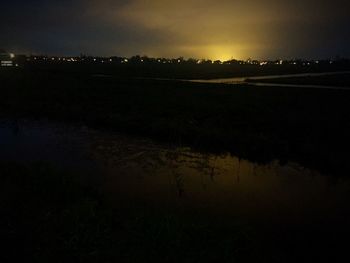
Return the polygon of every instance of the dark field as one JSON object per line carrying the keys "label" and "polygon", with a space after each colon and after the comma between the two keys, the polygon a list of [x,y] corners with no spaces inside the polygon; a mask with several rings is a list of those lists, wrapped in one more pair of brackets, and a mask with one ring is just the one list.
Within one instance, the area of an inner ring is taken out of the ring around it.
{"label": "dark field", "polygon": [[344,175],[343,171],[347,166],[349,150],[350,110],[348,103],[350,96],[349,91],[257,87],[243,86],[231,86],[219,84],[203,84],[175,81],[169,81],[104,77],[95,77],[85,74],[51,73],[39,71],[10,71],[1,73],[1,88],[0,107],[2,115],[16,117],[43,118],[84,124],[94,127],[118,131],[131,135],[139,135],[178,145],[191,146],[198,150],[214,152],[230,152],[243,158],[261,162],[268,162],[274,159],[299,162],[303,165],[316,168],[331,174]]}
{"label": "dark field", "polygon": [[[163,262],[288,262],[339,262],[346,254],[350,230],[348,222],[348,158],[350,154],[350,91],[340,90],[258,87],[243,85],[204,84],[181,81],[132,78],[127,76],[93,76],[88,72],[51,71],[21,69],[0,71],[0,117],[10,119],[15,133],[19,119],[56,121],[81,126],[87,126],[101,131],[116,132],[132,137],[150,138],[170,147],[190,147],[194,150],[207,154],[231,153],[237,157],[239,170],[243,159],[265,164],[275,160],[282,164],[290,162],[318,171],[325,175],[321,179],[327,187],[320,183],[320,193],[310,188],[311,207],[317,212],[319,196],[330,193],[338,182],[344,190],[335,198],[327,201],[336,215],[320,212],[310,216],[303,209],[303,196],[293,203],[301,193],[301,188],[286,194],[286,200],[291,200],[291,211],[283,210],[284,204],[272,198],[272,207],[278,222],[259,222],[259,212],[254,223],[236,219],[234,211],[226,212],[233,217],[225,217],[208,209],[199,197],[194,204],[195,209],[185,205],[179,209],[170,205],[162,209],[146,198],[134,203],[131,196],[119,205],[114,204],[99,191],[99,185],[84,180],[84,172],[68,171],[62,168],[59,163],[54,166],[45,162],[26,163],[9,161],[0,161],[1,191],[1,215],[0,219],[1,235],[5,241],[4,253],[0,253],[0,262],[28,261],[33,262],[151,262],[159,260]],[[223,206],[225,212],[230,210],[219,197],[212,195],[214,206]],[[182,188],[188,182],[175,173],[177,187]],[[254,195],[248,191],[242,194],[248,204]],[[212,184],[216,183],[213,169],[209,165]],[[269,190],[263,189],[264,196],[270,196]],[[338,83],[348,83],[344,76]],[[259,184],[252,187],[258,192]],[[264,206],[257,210],[264,213]],[[252,178],[260,178],[253,173]],[[114,177],[122,176],[116,172]],[[292,188],[284,184],[285,189]],[[295,217],[289,218],[289,213]]]}
{"label": "dark field", "polygon": [[21,261],[40,262],[152,262],[156,260],[164,262],[174,262],[181,260],[188,262],[196,262],[206,260],[214,261],[218,256],[227,261],[251,258],[251,254],[256,252],[250,244],[249,229],[237,223],[221,221],[224,225],[217,224],[216,219],[203,217],[189,211],[181,213],[175,213],[167,211],[158,211],[150,206],[137,206],[130,203],[116,209],[112,209],[100,194],[93,188],[88,187],[74,179],[73,175],[64,170],[56,169],[45,163],[33,163],[29,165],[1,162],[0,166],[1,192],[1,211],[0,224],[3,243],[0,258],[1,262],[16,262]]}
{"label": "dark field", "polygon": [[150,262],[158,261],[167,262],[214,262],[218,260],[222,262],[303,262],[317,260],[317,262],[341,262],[347,255],[347,240],[350,230],[347,220],[348,215],[334,221],[328,221],[332,216],[327,214],[327,218],[316,218],[310,222],[301,216],[300,220],[266,224],[262,222],[253,224],[220,214],[201,210],[175,209],[171,207],[161,209],[145,201],[141,203],[127,202],[117,206],[106,201],[105,196],[85,182],[78,181],[73,173],[42,162],[23,164],[1,161],[0,166],[0,178],[2,183],[0,189],[1,205],[0,229],[3,242],[0,256],[1,262],[16,262],[20,261],[41,262]]}

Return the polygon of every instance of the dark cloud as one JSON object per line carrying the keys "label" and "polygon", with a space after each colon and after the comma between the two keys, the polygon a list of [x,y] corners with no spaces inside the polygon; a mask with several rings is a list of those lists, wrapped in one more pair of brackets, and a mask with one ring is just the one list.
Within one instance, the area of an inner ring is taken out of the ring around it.
{"label": "dark cloud", "polygon": [[153,56],[182,56],[226,59],[232,57],[244,58],[251,57],[261,58],[300,57],[314,58],[319,57],[350,56],[350,31],[349,27],[350,19],[347,13],[350,6],[346,0],[321,1],[309,0],[296,0],[292,1],[282,0],[179,0],[175,1],[155,0],[125,0],[115,1],[80,0],[76,1],[60,0],[45,1],[14,0],[2,2],[2,17],[0,27],[0,46],[13,51],[58,54],[73,54],[86,53],[100,55],[122,55],[145,54]]}

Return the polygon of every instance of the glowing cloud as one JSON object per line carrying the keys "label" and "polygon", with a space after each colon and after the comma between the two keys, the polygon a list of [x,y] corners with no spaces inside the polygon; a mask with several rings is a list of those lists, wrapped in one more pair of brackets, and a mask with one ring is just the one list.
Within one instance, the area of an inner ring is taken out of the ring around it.
{"label": "glowing cloud", "polygon": [[214,59],[246,58],[251,57],[260,59],[269,58],[298,57],[328,57],[337,55],[350,56],[350,17],[347,13],[350,7],[347,0],[318,1],[314,0],[235,0],[147,0],[110,0],[100,1],[96,0],[58,1],[14,0],[3,4],[4,10],[17,10],[3,14],[0,30],[6,38],[1,41],[4,48],[19,51],[62,54],[76,54],[80,52],[99,55],[123,55],[130,56],[136,54],[154,56],[177,57],[181,56]]}

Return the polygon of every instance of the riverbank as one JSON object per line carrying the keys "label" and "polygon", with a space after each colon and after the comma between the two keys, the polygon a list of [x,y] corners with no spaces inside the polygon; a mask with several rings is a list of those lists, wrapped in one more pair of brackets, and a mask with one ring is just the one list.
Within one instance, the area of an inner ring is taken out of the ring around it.
{"label": "riverbank", "polygon": [[348,135],[350,131],[349,122],[350,110],[348,103],[350,96],[349,91],[323,90],[308,90],[266,87],[262,88],[245,85],[230,86],[219,84],[208,84],[171,81],[122,78],[96,78],[83,74],[71,74],[55,72],[30,71],[15,71],[1,72],[1,86],[0,109],[2,115],[14,117],[41,118],[78,123],[98,128],[118,131],[125,134],[149,137],[156,140],[194,148],[201,151],[218,152],[230,152],[240,157],[259,162],[269,162],[277,158],[280,162],[294,161],[308,167],[313,167],[331,174],[346,175],[342,172],[347,166],[350,142]]}
{"label": "riverbank", "polygon": [[[0,229],[5,245],[4,253],[0,255],[1,262],[7,262],[28,260],[38,262],[94,262],[98,261],[139,262],[153,262],[156,258],[165,262],[231,261],[238,262],[294,262],[299,259],[336,261],[346,254],[346,243],[340,242],[349,234],[349,178],[335,178],[326,176],[291,163],[282,166],[275,162],[268,165],[259,165],[228,155],[216,155],[202,154],[186,149],[171,148],[141,139],[128,138],[112,133],[50,122],[19,121],[18,130],[0,122],[0,154],[1,206]],[[86,167],[84,159],[88,160],[90,165]],[[23,151],[29,156],[22,156]]]}
{"label": "riverbank", "polygon": [[3,242],[3,251],[0,256],[1,262],[27,261],[36,262],[151,262],[158,260],[165,262],[176,262],[180,261],[195,262],[219,258],[226,261],[234,261],[251,258],[254,248],[250,246],[247,234],[242,226],[226,221],[225,226],[217,223],[214,218],[202,217],[192,213],[173,213],[166,210],[159,211],[148,206],[134,206],[130,204],[126,207],[112,208],[94,188],[88,187],[75,180],[75,176],[63,170],[58,170],[45,163],[38,163],[26,164],[0,162],[1,195],[1,206],[0,229]]}

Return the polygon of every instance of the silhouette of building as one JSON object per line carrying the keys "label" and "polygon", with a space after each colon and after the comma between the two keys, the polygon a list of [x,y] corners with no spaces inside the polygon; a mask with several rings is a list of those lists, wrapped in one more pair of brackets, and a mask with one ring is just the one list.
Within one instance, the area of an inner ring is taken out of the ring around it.
{"label": "silhouette of building", "polygon": [[10,67],[14,66],[14,61],[13,63],[14,55],[14,54],[6,52],[6,51],[0,49],[0,66],[3,67]]}

